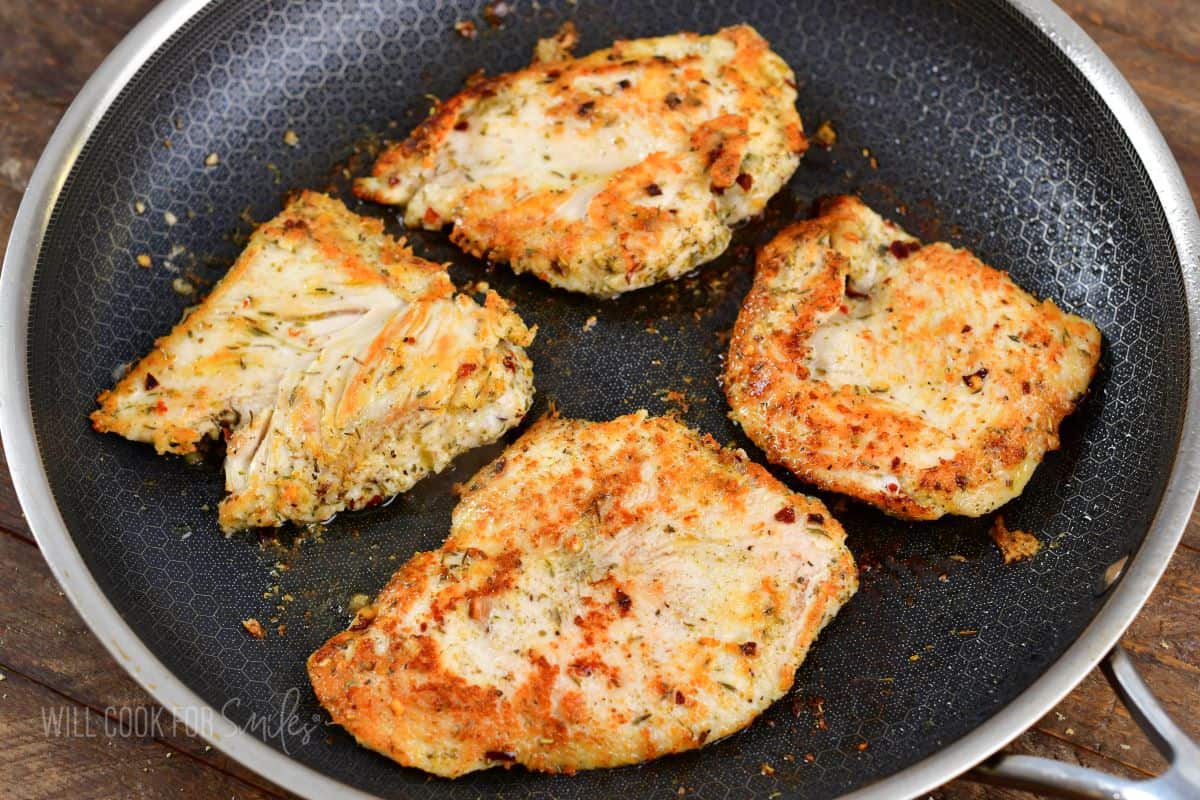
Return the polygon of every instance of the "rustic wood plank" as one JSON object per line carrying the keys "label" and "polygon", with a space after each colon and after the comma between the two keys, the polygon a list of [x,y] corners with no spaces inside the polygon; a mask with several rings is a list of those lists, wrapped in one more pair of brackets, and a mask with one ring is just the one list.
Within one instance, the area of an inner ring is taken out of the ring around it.
{"label": "rustic wood plank", "polygon": [[[1173,687],[1164,687],[1161,693],[1170,711],[1177,711],[1182,724],[1200,741],[1200,553],[1182,547],[1175,555],[1147,605],[1131,625],[1123,640],[1125,646],[1138,656],[1139,666],[1144,662],[1153,662],[1156,667],[1166,668],[1188,678],[1187,682]],[[1188,708],[1171,709],[1171,702],[1189,700]]]}
{"label": "rustic wood plank", "polygon": [[241,782],[278,797],[291,796],[179,727],[170,724],[170,718],[104,649],[66,599],[36,548],[14,537],[0,534],[0,586],[5,587],[0,610],[0,669],[50,688],[84,709],[99,711],[110,708],[135,709],[142,715],[161,713],[164,721],[158,742],[187,754],[205,765],[235,775]]}
{"label": "rustic wood plank", "polygon": [[[1066,741],[1035,730],[1029,730],[1004,749],[1008,753],[1039,756],[1101,770],[1128,778],[1145,778],[1142,774]],[[1037,795],[1027,792],[990,786],[961,779],[945,785],[926,796],[930,800],[1037,800]]]}
{"label": "rustic wood plank", "polygon": [[[4,602],[0,604],[0,663],[92,707],[120,706],[139,707],[153,702],[112,658],[93,636],[71,606],[36,548],[9,536],[0,536],[0,583],[4,588]],[[81,647],[80,642],[87,642],[89,646]]]}
{"label": "rustic wood plank", "polygon": [[1081,23],[1086,23],[1092,27],[1101,27],[1136,38],[1148,47],[1168,51],[1177,56],[1200,61],[1200,5],[1193,0],[1155,0],[1151,2],[1132,2],[1128,0],[1059,0],[1059,5]]}
{"label": "rustic wood plank", "polygon": [[19,504],[11,479],[1,441],[0,443],[0,530],[8,532],[25,540],[30,543],[34,542],[33,536]]}
{"label": "rustic wood plank", "polygon": [[1196,551],[1200,551],[1200,504],[1193,511],[1181,542],[1182,546]]}
{"label": "rustic wood plank", "polygon": [[63,109],[100,62],[130,29],[156,5],[155,0],[96,0],[92,3],[73,0],[44,0],[35,4],[9,3],[0,4],[0,30],[5,31],[5,47],[0,50],[0,73],[30,96],[42,98]]}
{"label": "rustic wood plank", "polygon": [[47,0],[37,3],[0,3],[0,241],[7,241],[15,211],[36,161],[57,120],[85,81],[126,32],[155,5],[155,0],[101,0],[92,3],[73,0]]}
{"label": "rustic wood plank", "polygon": [[248,800],[272,800],[279,797],[152,739],[133,735],[137,731],[121,730],[117,721],[93,712],[24,677],[8,672],[0,686],[0,741],[4,741],[3,795],[18,800],[37,800],[68,797],[82,800],[117,797],[156,800],[167,796],[241,798]]}
{"label": "rustic wood plank", "polygon": [[0,154],[0,240],[7,242],[15,214],[37,159],[64,108],[46,100],[35,98],[15,87],[10,81],[4,55],[0,57]]}
{"label": "rustic wood plank", "polygon": [[[1200,612],[1200,553],[1182,548],[1174,558],[1147,605],[1123,638],[1123,644],[1130,652],[1142,676],[1168,711],[1185,731],[1200,741]],[[1095,670],[1085,681],[1037,725],[1038,729],[1081,744],[1096,752],[1146,772],[1157,773],[1165,767],[1165,761],[1149,743],[1100,673]]]}

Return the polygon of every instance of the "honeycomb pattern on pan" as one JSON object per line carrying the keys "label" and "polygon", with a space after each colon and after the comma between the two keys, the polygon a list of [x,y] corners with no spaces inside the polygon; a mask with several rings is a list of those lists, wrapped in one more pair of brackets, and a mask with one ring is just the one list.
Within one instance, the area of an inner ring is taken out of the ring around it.
{"label": "honeycomb pattern on pan", "polygon": [[[62,194],[41,255],[32,307],[31,390],[39,442],[59,507],[79,549],[112,602],[153,651],[194,690],[237,722],[274,715],[294,692],[298,722],[322,718],[303,677],[304,657],[345,622],[350,595],[374,592],[412,551],[437,546],[448,527],[453,485],[497,453],[500,445],[470,454],[386,508],[340,517],[318,542],[259,544],[252,536],[221,538],[214,522],[222,481],[214,465],[191,466],[89,428],[85,417],[116,366],[142,355],[193,300],[171,289],[181,276],[201,287],[227,267],[251,221],[274,215],[289,188],[345,185],[333,167],[372,134],[400,136],[426,113],[429,94],[446,97],[472,72],[519,68],[537,38],[572,17],[583,31],[583,52],[615,39],[751,21],[793,66],[801,82],[799,107],[810,131],[823,119],[833,119],[840,141],[830,152],[815,147],[765,217],[741,230],[728,254],[693,277],[607,303],[570,296],[458,255],[439,234],[413,234],[418,253],[457,261],[456,279],[487,279],[542,329],[533,349],[541,413],[552,400],[565,414],[604,418],[641,407],[679,410],[687,421],[758,456],[729,421],[717,382],[726,335],[751,277],[753,247],[829,192],[854,191],[925,238],[946,238],[971,248],[1029,288],[1095,320],[1106,335],[1103,368],[1087,404],[1065,425],[1063,449],[1046,459],[1024,496],[1005,510],[1010,524],[1035,530],[1048,546],[1033,564],[1004,568],[986,536],[987,520],[907,525],[854,506],[840,512],[863,570],[863,590],[825,633],[798,675],[795,691],[746,731],[701,751],[631,768],[563,778],[497,770],[453,782],[435,781],[360,749],[335,727],[268,738],[271,745],[339,780],[387,797],[563,797],[659,796],[816,798],[832,796],[890,775],[966,734],[1014,697],[1054,661],[1104,602],[1096,586],[1106,566],[1137,548],[1170,468],[1186,386],[1187,329],[1179,268],[1153,192],[1112,120],[1070,67],[1016,15],[996,3],[844,0],[791,4],[751,0],[520,4],[501,29],[488,26],[476,5],[429,0],[343,4],[230,1],[213,3],[139,73],[90,140]],[[263,642],[245,636],[239,621],[253,615],[271,631]],[[475,19],[481,35],[471,42],[452,32],[458,19]]]}

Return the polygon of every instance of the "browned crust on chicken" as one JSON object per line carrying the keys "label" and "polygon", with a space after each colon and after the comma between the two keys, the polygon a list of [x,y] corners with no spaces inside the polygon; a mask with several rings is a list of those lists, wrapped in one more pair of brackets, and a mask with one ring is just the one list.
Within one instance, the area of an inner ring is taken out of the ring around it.
{"label": "browned crust on chicken", "polygon": [[1027,294],[1003,272],[985,265],[967,251],[939,243],[924,246],[852,197],[840,197],[827,204],[818,218],[790,226],[760,251],[754,285],[739,314],[728,357],[724,383],[734,417],[773,462],[784,464],[803,480],[859,498],[897,517],[932,520],[947,513],[982,516],[1019,494],[1046,451],[1058,448],[1058,425],[1078,405],[1094,373],[1100,354],[1100,334],[1091,323]]}
{"label": "browned crust on chicken", "polygon": [[192,453],[203,438],[225,435],[227,496],[221,503],[218,516],[224,530],[322,521],[341,511],[370,505],[407,489],[466,450],[493,441],[523,418],[533,394],[531,366],[523,348],[534,336],[505,300],[490,292],[482,304],[456,291],[443,266],[415,257],[403,243],[385,234],[381,221],[355,216],[339,200],[306,191],[252,235],[244,252],[214,290],[111,390],[101,393],[92,419],[95,429],[154,444],[159,453]]}
{"label": "browned crust on chicken", "polygon": [[791,492],[741,453],[722,449],[671,419],[647,418],[642,413],[602,423],[550,419],[541,421],[466,486],[448,541],[439,551],[418,553],[399,570],[372,605],[308,659],[309,674],[319,701],[360,743],[404,764],[450,777],[489,767],[521,764],[535,770],[561,772],[634,763],[701,746],[742,728],[788,690],[812,640],[857,586],[856,571],[841,528],[819,501]]}
{"label": "browned crust on chicken", "polygon": [[451,240],[475,256],[508,262],[519,272],[528,271],[557,286],[607,297],[677,276],[716,257],[728,244],[732,224],[758,213],[792,174],[807,144],[794,105],[796,93],[792,73],[757,32],[743,24],[707,37],[689,34],[622,42],[580,58],[569,58],[570,35],[539,45],[541,60],[523,70],[480,80],[444,102],[404,141],[388,148],[378,159],[370,177],[356,182],[355,192],[370,200],[406,206],[405,224],[435,229],[451,224]]}

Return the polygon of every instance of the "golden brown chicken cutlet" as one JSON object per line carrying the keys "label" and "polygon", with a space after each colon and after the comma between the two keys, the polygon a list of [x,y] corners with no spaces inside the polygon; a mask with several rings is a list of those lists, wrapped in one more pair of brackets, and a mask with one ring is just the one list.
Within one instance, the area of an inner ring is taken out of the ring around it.
{"label": "golden brown chicken cutlet", "polygon": [[818,218],[786,228],[760,252],[754,284],[739,314],[726,365],[725,386],[733,417],[767,456],[808,482],[861,499],[903,519],[935,519],[945,514],[983,516],[1020,494],[1046,452],[1059,447],[1058,428],[1085,394],[1100,357],[1101,335],[1092,323],[1026,293],[1004,272],[985,265],[969,252],[943,243],[924,245],[850,196],[831,201]]}
{"label": "golden brown chicken cutlet", "polygon": [[381,222],[353,215],[338,200],[307,191],[254,233],[245,251],[213,291],[110,391],[101,392],[92,419],[95,429],[154,444],[159,453],[191,454],[205,438],[226,437],[226,496],[218,514],[223,530],[322,521],[341,510],[365,506],[404,491],[466,450],[495,440],[524,417],[533,394],[531,366],[524,349],[534,335],[502,298],[490,292],[482,305],[456,291],[443,266],[419,259],[402,243],[384,234]]}
{"label": "golden brown chicken cutlet", "polygon": [[439,551],[417,553],[352,624],[309,657],[308,670],[318,698],[335,720],[366,746],[400,762],[445,777],[516,763],[538,771],[564,772],[629,764],[701,746],[741,729],[790,689],[797,668],[818,633],[856,589],[858,576],[841,528],[819,501],[790,491],[739,451],[723,449],[672,419],[646,417],[644,412],[601,423],[545,418],[469,482],[453,515],[450,537]]}
{"label": "golden brown chicken cutlet", "polygon": [[452,240],[472,255],[510,263],[516,272],[529,272],[558,287],[606,298],[679,276],[717,257],[728,246],[732,226],[758,213],[794,172],[806,143],[795,107],[796,91],[792,71],[755,30],[743,24],[708,36],[685,34],[621,42],[578,59],[568,54],[575,38],[570,30],[538,46],[538,60],[526,69],[478,81],[444,103],[407,140],[384,151],[370,176],[356,183],[356,193],[373,201],[404,206],[407,226],[437,229],[450,224]]}

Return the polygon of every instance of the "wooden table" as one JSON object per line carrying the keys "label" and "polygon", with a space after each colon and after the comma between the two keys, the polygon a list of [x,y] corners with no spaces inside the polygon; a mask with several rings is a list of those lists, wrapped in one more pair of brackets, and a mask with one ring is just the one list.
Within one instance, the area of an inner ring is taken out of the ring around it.
{"label": "wooden table", "polygon": [[[153,714],[158,706],[107,654],[62,594],[41,557],[16,500],[4,461],[0,461],[0,738],[0,796],[21,798],[198,797],[278,798],[291,796],[191,737],[161,731],[159,736],[108,735],[121,726],[120,709],[137,708]],[[0,237],[6,241],[26,183],[53,127],[83,82],[124,33],[154,5],[153,0],[29,0],[0,2]],[[1063,4],[1132,82],[1165,134],[1195,194],[1200,200],[1200,3],[1193,0],[1069,0]],[[1200,518],[1196,513],[1158,589],[1123,639],[1148,683],[1190,735],[1200,736]],[[1056,708],[1009,746],[1014,751],[1044,755],[1134,777],[1156,774],[1165,763],[1144,738],[1098,672],[1094,672]],[[955,781],[932,794],[943,800],[1027,798],[1031,795]],[[76,735],[49,737],[43,731],[47,710],[68,721]]]}

